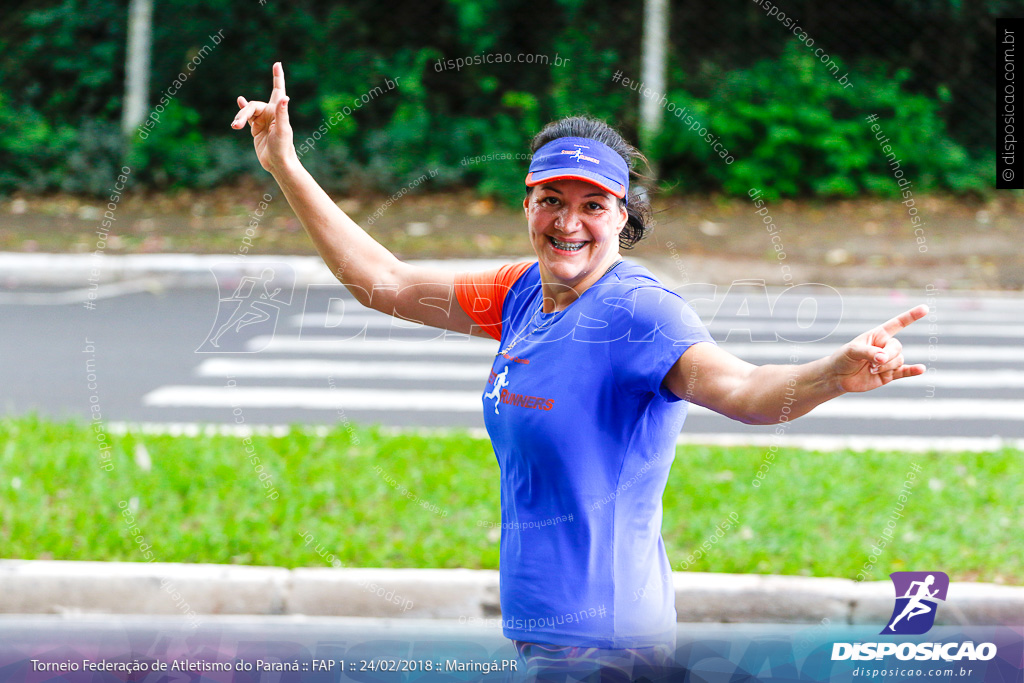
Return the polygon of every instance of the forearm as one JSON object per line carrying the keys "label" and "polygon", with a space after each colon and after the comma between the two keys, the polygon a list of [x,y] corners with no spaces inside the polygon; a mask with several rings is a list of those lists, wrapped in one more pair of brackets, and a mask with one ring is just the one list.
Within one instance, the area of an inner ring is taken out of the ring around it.
{"label": "forearm", "polygon": [[743,421],[749,424],[774,424],[799,417],[806,414],[819,405],[845,393],[840,385],[829,358],[823,358],[801,365],[766,365],[754,367],[738,390],[742,397],[743,411]]}
{"label": "forearm", "polygon": [[362,304],[369,306],[374,286],[396,286],[394,279],[396,269],[401,263],[393,254],[375,240],[339,208],[297,159],[272,174],[317,250],[336,278],[344,284]]}

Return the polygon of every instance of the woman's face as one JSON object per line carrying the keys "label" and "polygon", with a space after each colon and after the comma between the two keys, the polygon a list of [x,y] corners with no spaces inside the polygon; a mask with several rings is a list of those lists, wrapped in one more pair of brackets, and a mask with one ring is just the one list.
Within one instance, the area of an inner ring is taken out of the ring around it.
{"label": "woman's face", "polygon": [[588,182],[574,179],[552,181],[536,186],[523,202],[528,222],[530,239],[542,268],[558,281],[573,286],[601,267],[606,267],[619,251],[619,235],[628,220],[627,212],[615,196]]}

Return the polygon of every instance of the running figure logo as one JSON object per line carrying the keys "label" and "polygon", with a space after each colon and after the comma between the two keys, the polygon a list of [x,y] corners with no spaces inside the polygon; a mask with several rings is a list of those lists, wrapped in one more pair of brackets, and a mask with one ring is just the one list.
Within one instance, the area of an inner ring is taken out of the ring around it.
{"label": "running figure logo", "polygon": [[[224,335],[230,338],[240,336],[243,329],[255,325],[255,330],[267,336],[267,344],[274,333],[282,304],[289,306],[294,285],[294,274],[290,267],[278,263],[275,267],[264,267],[259,276],[243,276],[230,296],[219,298],[217,316],[207,338],[195,352],[200,353],[225,352],[220,348]],[[263,349],[248,349],[247,352],[255,352]],[[218,288],[223,278],[218,277]],[[234,348],[233,352],[241,352]],[[253,333],[251,328],[247,333]]]}
{"label": "running figure logo", "polygon": [[894,609],[889,623],[880,634],[920,635],[925,633],[932,628],[936,614],[937,601],[946,601],[950,578],[944,572],[935,572],[895,572],[890,575],[895,588],[896,598]]}
{"label": "running figure logo", "polygon": [[596,164],[600,164],[600,160],[583,153],[583,149],[589,148],[588,146],[576,144],[574,151],[566,150],[562,150],[560,154],[570,155],[570,158],[577,162],[586,161]]}
{"label": "running figure logo", "polygon": [[499,414],[498,406],[500,401],[501,390],[509,385],[507,378],[509,367],[506,365],[502,372],[496,376],[492,390],[484,395],[485,399],[495,399],[494,410],[495,414]]}

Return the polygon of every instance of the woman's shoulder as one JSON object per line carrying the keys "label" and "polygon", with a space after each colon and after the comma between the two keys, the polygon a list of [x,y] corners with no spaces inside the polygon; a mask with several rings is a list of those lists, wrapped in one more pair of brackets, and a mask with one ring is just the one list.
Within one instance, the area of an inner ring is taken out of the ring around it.
{"label": "woman's shoulder", "polygon": [[599,300],[603,305],[609,306],[634,320],[638,317],[645,318],[663,319],[667,316],[676,317],[675,311],[689,307],[685,297],[664,283],[642,264],[624,259],[610,274],[615,276],[607,278],[600,283],[602,290],[599,294]]}
{"label": "woman's shoulder", "polygon": [[632,260],[623,259],[611,272],[609,277],[600,283],[607,286],[609,292],[613,291],[620,295],[635,293],[653,294],[659,291],[670,294],[676,294],[645,266]]}
{"label": "woman's shoulder", "polygon": [[492,265],[489,269],[468,271],[457,273],[455,281],[457,286],[496,289],[506,293],[517,286],[539,279],[538,263],[536,260],[528,261],[509,262]]}

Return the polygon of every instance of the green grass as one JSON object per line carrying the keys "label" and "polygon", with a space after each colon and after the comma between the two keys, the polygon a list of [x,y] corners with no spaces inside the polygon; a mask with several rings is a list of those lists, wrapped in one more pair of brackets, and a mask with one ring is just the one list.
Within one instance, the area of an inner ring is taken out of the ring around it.
{"label": "green grass", "polygon": [[[329,566],[329,552],[347,567],[498,567],[497,532],[479,523],[499,521],[499,473],[489,442],[456,432],[443,435],[390,434],[374,428],[337,429],[325,437],[299,430],[283,438],[253,436],[252,447],[280,496],[269,500],[240,437],[182,437],[133,434],[111,437],[113,470],[103,471],[93,431],[81,423],[56,423],[29,416],[0,419],[0,557],[31,559],[144,561],[118,504],[137,499],[136,528],[151,547],[153,561],[226,563],[285,566]],[[891,513],[912,462],[922,468],[893,536],[867,578],[879,579],[896,570],[943,570],[954,579],[1024,584],[1024,505],[1024,471],[1019,450],[990,453],[817,453],[781,448],[759,488],[750,485],[767,452],[764,448],[679,447],[666,492],[663,531],[670,560],[676,570],[733,512],[739,520],[688,570],[856,577]],[[140,445],[150,454],[153,469],[144,472],[134,457]],[[437,511],[428,510],[399,491],[402,486]]]}

